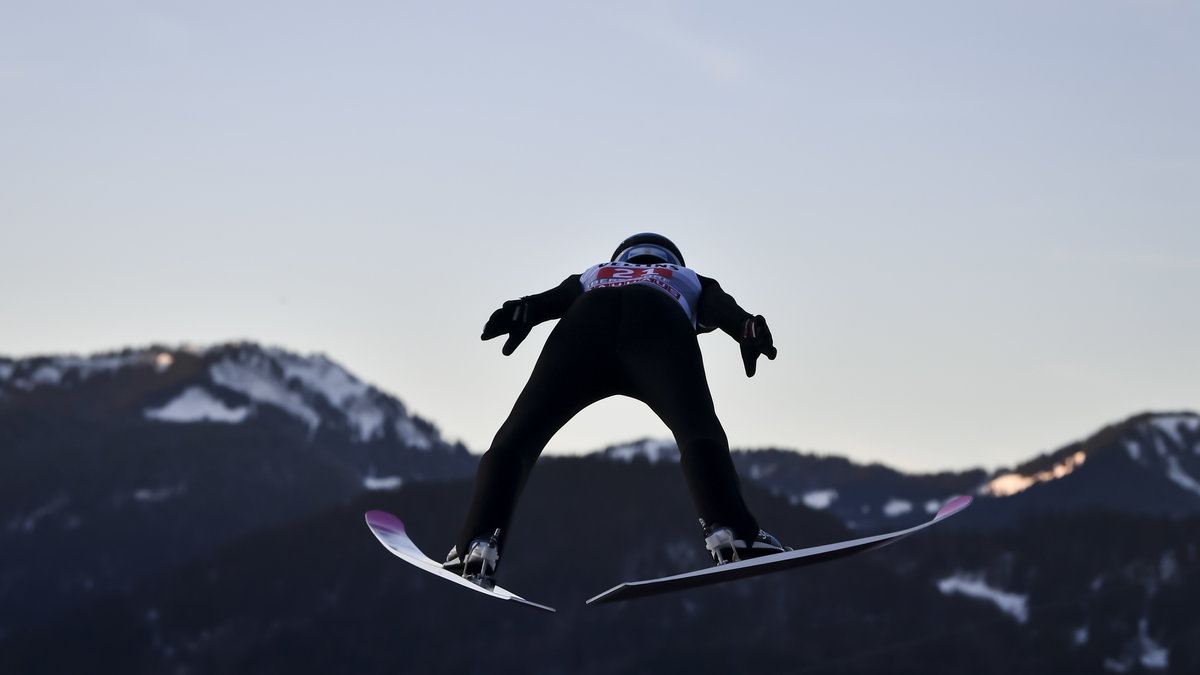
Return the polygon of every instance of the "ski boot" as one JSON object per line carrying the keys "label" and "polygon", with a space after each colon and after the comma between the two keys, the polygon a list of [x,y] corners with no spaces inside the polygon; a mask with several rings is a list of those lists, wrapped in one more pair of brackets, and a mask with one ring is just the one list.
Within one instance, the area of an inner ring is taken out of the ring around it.
{"label": "ski boot", "polygon": [[459,555],[456,545],[450,550],[443,568],[485,588],[489,589],[494,588],[495,584],[494,578],[499,559],[498,540],[500,530],[496,530],[491,537],[486,539],[480,538],[475,539],[470,542],[465,555]]}
{"label": "ski boot", "polygon": [[701,519],[706,547],[718,565],[794,550],[782,545],[777,538],[760,529],[753,538],[739,538],[730,527],[719,525],[708,525]]}

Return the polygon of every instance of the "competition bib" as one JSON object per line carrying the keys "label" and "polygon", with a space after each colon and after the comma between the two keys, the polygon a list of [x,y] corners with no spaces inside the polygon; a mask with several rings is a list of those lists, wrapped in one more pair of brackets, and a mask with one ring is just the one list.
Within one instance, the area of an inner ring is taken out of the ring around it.
{"label": "competition bib", "polygon": [[691,269],[669,264],[642,265],[617,262],[607,262],[593,266],[583,273],[581,280],[585,293],[595,290],[638,284],[650,286],[664,292],[678,303],[695,326],[695,308],[700,296],[701,286],[698,276]]}

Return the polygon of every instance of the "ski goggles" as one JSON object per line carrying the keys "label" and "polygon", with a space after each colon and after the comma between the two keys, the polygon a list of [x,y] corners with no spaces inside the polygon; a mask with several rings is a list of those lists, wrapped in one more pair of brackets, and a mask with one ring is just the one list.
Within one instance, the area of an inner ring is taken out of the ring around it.
{"label": "ski goggles", "polygon": [[637,244],[625,249],[616,255],[613,262],[628,262],[633,259],[644,256],[649,256],[657,258],[667,263],[682,266],[681,262],[676,255],[666,248],[655,244]]}

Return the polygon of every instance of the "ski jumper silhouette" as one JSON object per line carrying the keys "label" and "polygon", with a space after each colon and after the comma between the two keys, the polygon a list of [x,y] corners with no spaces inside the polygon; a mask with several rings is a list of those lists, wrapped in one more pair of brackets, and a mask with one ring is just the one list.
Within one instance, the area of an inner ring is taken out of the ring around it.
{"label": "ski jumper silhouette", "polygon": [[[726,435],[715,412],[696,335],[720,328],[739,342],[747,376],[753,376],[759,355],[774,359],[777,353],[764,317],[748,314],[713,280],[687,269],[677,246],[661,235],[645,233],[626,238],[608,261],[571,276],[549,291],[506,302],[488,318],[481,337],[485,340],[508,334],[502,352],[509,356],[537,323],[560,318],[547,340],[528,381],[479,464],[470,508],[445,566],[469,576],[488,576],[494,571],[518,498],[538,457],[553,435],[582,409],[611,395],[625,395],[645,402],[672,432],[680,451],[682,468],[709,547],[718,563],[784,550],[774,538],[762,531],[743,499]],[[729,549],[735,542],[741,546],[735,556]]]}

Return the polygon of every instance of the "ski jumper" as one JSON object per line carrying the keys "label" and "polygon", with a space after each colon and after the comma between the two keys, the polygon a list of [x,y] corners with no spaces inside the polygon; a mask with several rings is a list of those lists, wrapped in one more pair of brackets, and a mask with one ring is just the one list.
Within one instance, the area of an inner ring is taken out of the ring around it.
{"label": "ski jumper", "polygon": [[682,469],[697,513],[707,524],[718,523],[752,535],[760,528],[743,500],[725,432],[715,413],[696,334],[721,328],[735,338],[749,315],[714,281],[684,267],[666,264],[601,263],[567,279],[554,289],[524,299],[530,325],[553,319],[561,319],[548,338],[529,379],[477,468],[473,497],[456,544],[458,551],[467,551],[470,540],[489,537],[499,529],[501,550],[518,498],[540,453],[556,432],[585,407],[610,396],[623,395],[645,402],[669,428],[680,450]]}

